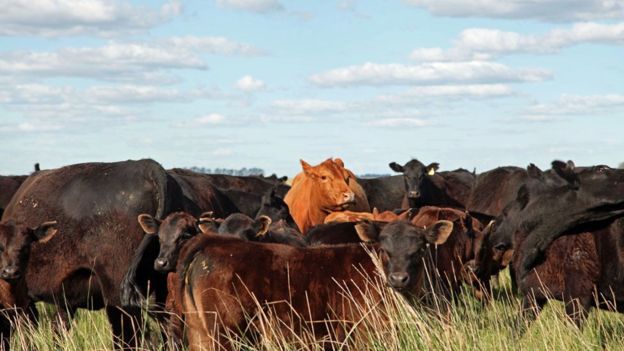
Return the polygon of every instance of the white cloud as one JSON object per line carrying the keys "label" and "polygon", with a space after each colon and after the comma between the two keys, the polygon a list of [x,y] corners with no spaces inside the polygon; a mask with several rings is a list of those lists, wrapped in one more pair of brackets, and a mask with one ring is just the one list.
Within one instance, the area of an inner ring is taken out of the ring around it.
{"label": "white cloud", "polygon": [[1,0],[0,5],[0,24],[0,35],[13,36],[33,35],[52,36],[91,34],[103,36],[117,35],[130,32],[146,30],[171,18],[181,13],[181,3],[177,0],[171,1],[164,4],[158,9],[146,6],[135,6],[123,1],[101,0]]}
{"label": "white cloud", "polygon": [[348,109],[348,104],[344,102],[328,100],[314,99],[300,99],[298,100],[276,100],[272,102],[271,107],[283,114],[296,115],[340,112]]}
{"label": "white cloud", "polygon": [[459,17],[485,17],[519,19],[531,19],[550,22],[573,21],[582,21],[602,19],[624,19],[624,3],[620,0],[533,0],[529,1],[507,0],[403,0],[407,3],[425,9],[435,15]]}
{"label": "white cloud", "polygon": [[267,13],[279,11],[284,10],[284,6],[280,2],[276,0],[216,0],[216,4],[220,7],[238,10],[251,12],[258,13]]}
{"label": "white cloud", "polygon": [[246,75],[238,80],[236,84],[236,87],[240,90],[246,92],[251,92],[260,90],[264,89],[266,85],[265,84],[262,80],[256,79],[249,75]]}
{"label": "white cloud", "polygon": [[379,96],[377,100],[390,103],[404,103],[417,100],[423,98],[430,99],[434,97],[443,98],[450,98],[454,100],[460,98],[480,99],[510,96],[514,94],[513,90],[510,86],[503,84],[482,84],[480,85],[445,85],[431,86],[413,87],[404,92],[396,94],[388,94]]}
{"label": "white cloud", "polygon": [[551,74],[547,71],[539,69],[513,69],[500,63],[476,61],[468,62],[440,62],[424,63],[417,65],[389,64],[367,63],[361,65],[335,69],[311,76],[310,79],[314,84],[325,87],[357,85],[403,85],[424,84],[479,83],[539,81],[550,78]]}
{"label": "white cloud", "polygon": [[540,54],[557,52],[564,48],[585,43],[624,45],[624,23],[612,24],[586,23],[576,23],[572,27],[564,29],[558,28],[541,35],[526,35],[514,32],[508,32],[494,29],[476,28],[465,29],[460,34],[452,48],[445,50],[438,48],[419,48],[413,51],[410,56],[413,59],[421,61],[460,61],[480,59],[485,60],[491,59],[492,57],[514,53],[536,53]]}
{"label": "white cloud", "polygon": [[526,112],[526,117],[537,119],[555,115],[582,115],[605,114],[620,113],[624,105],[624,95],[618,94],[594,95],[583,96],[579,95],[571,95],[565,94],[560,96],[558,100],[552,103],[538,104],[530,107]]}
{"label": "white cloud", "polygon": [[195,123],[201,125],[211,125],[222,124],[226,119],[223,115],[215,113],[199,117],[195,119]]}
{"label": "white cloud", "polygon": [[59,77],[65,76],[82,77],[106,80],[117,80],[170,81],[174,79],[166,73],[174,69],[193,69],[204,70],[208,67],[199,53],[206,53],[249,56],[256,54],[257,50],[246,44],[237,43],[221,37],[178,37],[146,43],[132,43],[110,42],[103,46],[98,47],[64,48],[54,52],[8,52],[0,53],[0,75],[11,76]]}
{"label": "white cloud", "polygon": [[373,121],[366,123],[370,126],[395,128],[400,127],[422,127],[430,125],[430,122],[422,119],[416,118],[383,118]]}

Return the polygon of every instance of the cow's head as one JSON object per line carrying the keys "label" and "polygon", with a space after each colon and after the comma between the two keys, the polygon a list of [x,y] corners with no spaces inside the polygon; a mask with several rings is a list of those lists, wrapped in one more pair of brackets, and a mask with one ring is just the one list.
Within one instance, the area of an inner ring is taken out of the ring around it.
{"label": "cow's head", "polygon": [[355,195],[348,185],[349,181],[343,162],[339,159],[336,160],[329,159],[316,166],[312,166],[303,160],[300,160],[305,177],[309,179],[312,186],[311,195],[316,203],[321,209],[330,211],[333,210],[341,210],[346,208],[355,202]]}
{"label": "cow's head", "polygon": [[30,252],[31,244],[35,242],[45,242],[51,239],[57,232],[57,221],[45,222],[35,228],[30,228],[24,225],[18,224],[11,220],[4,222],[0,223],[0,278],[6,280],[10,281],[18,279],[22,277],[25,271],[28,261]]}
{"label": "cow's head", "polygon": [[159,239],[160,247],[158,256],[154,263],[154,268],[156,271],[169,272],[175,269],[180,250],[185,241],[200,233],[207,233],[216,231],[217,228],[210,212],[201,215],[199,220],[187,213],[183,212],[177,212],[169,215],[162,221],[153,217],[148,214],[142,214],[138,216],[138,222],[146,234],[157,234]]}
{"label": "cow's head", "polygon": [[234,236],[244,240],[256,241],[256,238],[266,235],[272,222],[270,218],[266,216],[260,216],[254,220],[248,216],[241,213],[236,213],[227,217],[219,226],[218,233],[222,235]]}
{"label": "cow's head", "polygon": [[420,287],[424,274],[424,264],[429,244],[443,244],[451,233],[453,229],[453,222],[442,220],[436,222],[428,228],[418,227],[406,221],[393,222],[386,225],[381,229],[373,222],[363,222],[356,225],[356,231],[362,240],[368,242],[372,241],[379,242],[381,250],[381,257],[388,284],[399,291],[408,291],[413,292]]}
{"label": "cow's head", "polygon": [[439,167],[439,163],[432,163],[426,166],[416,159],[413,159],[402,166],[394,162],[390,163],[389,166],[394,172],[402,173],[404,177],[407,197],[411,207],[416,207],[420,199],[426,196],[427,189],[426,184],[429,177],[433,176]]}

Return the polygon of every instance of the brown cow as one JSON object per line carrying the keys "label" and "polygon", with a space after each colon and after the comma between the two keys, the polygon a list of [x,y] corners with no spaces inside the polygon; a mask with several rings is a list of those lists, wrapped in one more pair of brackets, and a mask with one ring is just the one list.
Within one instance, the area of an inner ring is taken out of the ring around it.
{"label": "brown cow", "polygon": [[[301,232],[305,235],[309,228],[315,225],[322,224],[328,212],[349,209],[362,210],[358,208],[352,208],[357,201],[363,202],[366,198],[363,191],[349,171],[344,168],[344,163],[340,159],[334,160],[328,159],[316,166],[312,166],[301,159],[301,163],[303,171],[294,178],[292,186],[284,199],[288,206],[292,216]],[[363,211],[369,211],[367,201],[364,207]],[[356,192],[361,193],[356,196]]]}
{"label": "brown cow", "polygon": [[608,224],[597,224],[586,227],[581,227],[566,236],[556,238],[546,250],[544,260],[524,276],[519,268],[526,254],[522,245],[528,236],[521,232],[514,233],[514,254],[512,264],[515,268],[515,273],[519,291],[523,297],[524,313],[530,317],[535,317],[550,298],[565,302],[566,313],[578,326],[582,324],[591,308],[596,307],[612,311],[624,312],[624,239],[624,218],[619,218]]}
{"label": "brown cow", "polygon": [[20,186],[25,180],[29,176],[0,176],[0,219],[4,211],[13,196],[17,191]]}
{"label": "brown cow", "polygon": [[[249,316],[254,316],[262,310],[270,309],[280,321],[286,336],[293,331],[300,333],[300,327],[312,320],[314,336],[333,335],[344,338],[344,326],[355,323],[363,317],[364,309],[356,307],[366,298],[379,299],[379,294],[375,288],[367,285],[376,269],[368,253],[358,245],[310,248],[296,248],[282,245],[260,244],[205,235],[183,247],[176,272],[184,272],[175,286],[189,331],[188,337],[191,350],[220,346],[226,348],[233,348],[224,337],[223,333],[238,333],[249,328]],[[425,271],[422,258],[426,241],[444,241],[453,226],[447,222],[432,227],[428,232],[403,222],[396,226],[387,225],[380,237],[382,255],[390,285],[409,295],[420,296]],[[402,254],[397,264],[389,255],[402,253],[405,247],[411,247],[418,258],[408,257],[420,263],[403,265]],[[344,288],[349,290],[352,296],[345,296]],[[305,270],[307,274],[291,274]],[[249,258],[254,264],[248,265]]]}
{"label": "brown cow", "polygon": [[420,209],[418,213],[410,222],[417,226],[428,227],[440,220],[445,220],[453,222],[453,231],[444,244],[435,246],[432,253],[438,276],[437,282],[441,284],[442,291],[455,297],[460,291],[462,281],[477,288],[477,296],[482,298],[482,291],[489,291],[489,279],[482,282],[474,279],[463,268],[469,262],[475,260],[483,240],[483,226],[480,222],[464,212],[455,209],[427,206]]}
{"label": "brown cow", "polygon": [[0,349],[9,351],[9,343],[12,330],[12,324],[19,315],[26,314],[33,320],[36,312],[29,298],[24,275],[29,257],[31,244],[38,242],[44,242],[50,239],[57,231],[57,222],[46,222],[34,229],[29,228],[22,224],[16,224],[13,220],[0,222],[0,279],[0,304],[4,310],[0,315],[0,336],[1,340]]}

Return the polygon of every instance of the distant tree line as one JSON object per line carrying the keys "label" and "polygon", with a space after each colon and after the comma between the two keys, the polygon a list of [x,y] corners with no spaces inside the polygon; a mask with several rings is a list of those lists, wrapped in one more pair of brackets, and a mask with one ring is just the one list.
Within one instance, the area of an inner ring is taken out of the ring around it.
{"label": "distant tree line", "polygon": [[364,173],[366,174],[357,175],[358,178],[376,178],[381,177],[390,176],[390,174],[386,174],[368,173]]}
{"label": "distant tree line", "polygon": [[255,167],[249,168],[244,167],[240,169],[220,168],[210,168],[193,166],[188,168],[189,170],[200,173],[213,174],[221,174],[237,176],[264,176],[264,170],[260,168]]}
{"label": "distant tree line", "polygon": [[624,169],[624,162],[621,162],[618,167],[618,168],[623,169]]}

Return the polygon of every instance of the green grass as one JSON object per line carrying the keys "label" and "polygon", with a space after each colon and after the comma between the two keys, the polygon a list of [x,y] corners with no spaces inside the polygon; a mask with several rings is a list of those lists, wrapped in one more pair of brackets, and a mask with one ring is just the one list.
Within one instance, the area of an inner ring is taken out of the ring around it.
{"label": "green grass", "polygon": [[[537,319],[529,325],[526,320],[518,319],[521,301],[511,294],[509,277],[506,273],[501,280],[500,288],[496,292],[497,298],[485,307],[468,292],[461,295],[457,302],[440,308],[427,311],[421,308],[411,308],[401,297],[385,287],[379,287],[384,293],[386,304],[362,307],[373,311],[358,326],[349,339],[350,349],[391,350],[561,350],[565,351],[584,350],[624,350],[624,315],[602,311],[592,310],[582,330],[577,328],[566,318],[562,303],[551,301]],[[111,335],[105,313],[101,311],[95,312],[79,311],[70,328],[59,333],[54,331],[52,308],[43,304],[37,304],[41,314],[38,328],[21,321],[12,340],[12,349],[17,350],[112,350]],[[243,350],[321,350],[321,344],[313,341],[311,335],[304,335],[297,339],[275,328],[277,322],[268,315],[255,316],[264,331],[261,345],[252,345],[247,341],[233,338]],[[160,344],[156,333],[151,333],[151,339],[145,342],[144,349],[165,349]]]}

